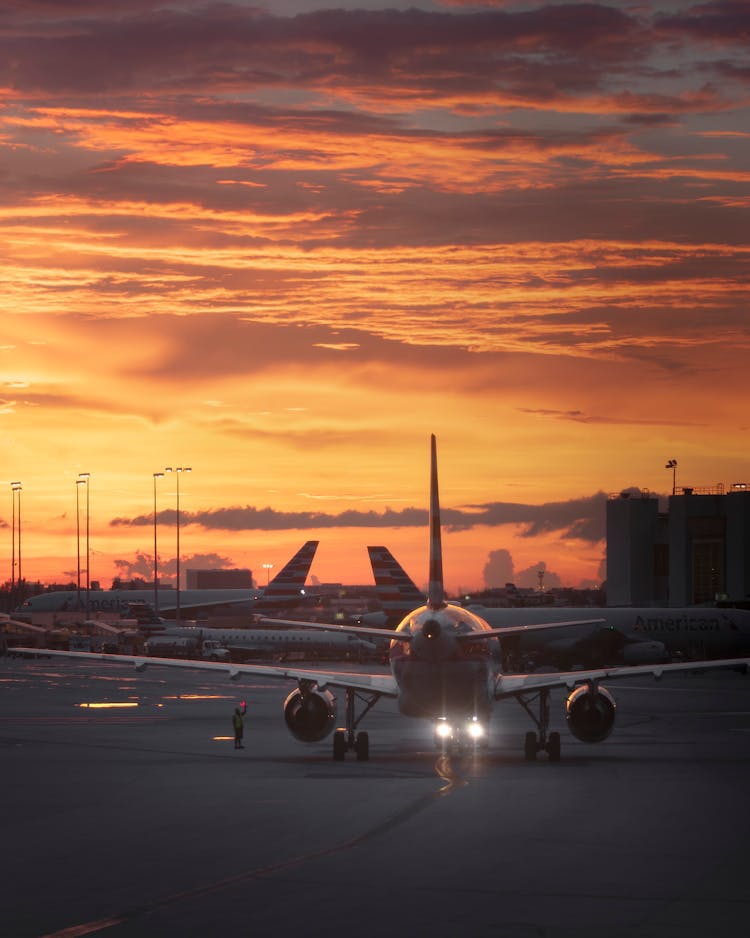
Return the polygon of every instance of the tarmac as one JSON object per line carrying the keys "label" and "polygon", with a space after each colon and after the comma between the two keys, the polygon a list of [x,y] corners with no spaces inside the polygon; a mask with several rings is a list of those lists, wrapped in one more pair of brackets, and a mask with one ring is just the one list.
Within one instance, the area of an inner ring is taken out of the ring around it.
{"label": "tarmac", "polygon": [[[729,673],[629,679],[609,685],[619,703],[615,732],[601,745],[579,743],[565,730],[563,694],[553,695],[552,728],[562,730],[562,761],[524,761],[523,734],[532,724],[514,700],[495,706],[489,749],[446,756],[434,750],[431,726],[399,715],[394,701],[380,701],[363,723],[371,738],[370,762],[331,760],[331,739],[305,746],[288,735],[281,710],[292,683],[266,679],[235,683],[203,673],[154,667],[139,675],[127,666],[53,659],[1,658],[0,663],[0,776],[2,784],[0,931],[6,938],[164,936],[400,936],[520,938],[700,938],[712,934],[745,936],[750,918],[750,677]],[[249,703],[244,750],[233,749],[231,714],[242,698]]]}

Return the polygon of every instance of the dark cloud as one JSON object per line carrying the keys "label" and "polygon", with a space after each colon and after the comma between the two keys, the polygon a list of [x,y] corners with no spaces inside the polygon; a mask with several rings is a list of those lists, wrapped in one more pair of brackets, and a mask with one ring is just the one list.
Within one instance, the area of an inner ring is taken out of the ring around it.
{"label": "dark cloud", "polygon": [[125,13],[100,6],[78,16],[76,10],[30,5],[27,16],[19,7],[7,22],[5,40],[0,32],[0,80],[6,86],[25,91],[55,93],[129,93],[136,90],[241,89],[294,85],[321,89],[337,81],[352,87],[379,86],[382,94],[390,85],[422,94],[472,91],[488,85],[554,97],[560,88],[589,88],[600,79],[600,64],[632,60],[643,53],[646,37],[640,22],[624,12],[599,3],[552,5],[526,11],[445,12],[417,10],[320,10],[287,18],[230,3],[197,9],[141,9]]}
{"label": "dark cloud", "polygon": [[605,539],[605,508],[607,496],[604,492],[599,492],[591,497],[534,505],[507,503],[494,503],[470,507],[470,512],[459,513],[460,518],[451,521],[443,512],[443,522],[449,525],[469,527],[475,524],[493,525],[513,524],[519,526],[523,537],[534,537],[542,534],[559,533],[561,537],[582,539],[595,543]]}
{"label": "dark cloud", "polygon": [[744,47],[745,54],[750,40],[750,7],[746,0],[715,0],[715,2],[697,3],[686,10],[670,15],[657,15],[656,24],[660,30],[670,35],[683,35],[699,42],[714,44],[716,40]]}
{"label": "dark cloud", "polygon": [[[538,505],[495,503],[472,506],[462,509],[442,508],[441,515],[443,526],[450,531],[466,530],[479,526],[516,525],[524,538],[554,533],[563,538],[597,543],[605,538],[605,493],[598,493],[592,497]],[[198,525],[209,530],[316,530],[357,527],[374,528],[426,527],[428,518],[426,510],[411,507],[398,510],[371,511],[349,510],[334,514],[322,512],[283,512],[267,507],[262,509],[246,506],[195,512],[181,512],[181,523]],[[109,522],[114,527],[153,526],[153,513],[130,518],[118,517]],[[173,524],[176,518],[173,510],[158,513],[158,523]]]}
{"label": "dark cloud", "polygon": [[[558,411],[553,409],[529,408],[518,408],[519,412],[531,415],[576,423],[610,425],[624,425],[675,426],[677,422],[672,416],[669,420],[655,416],[649,419],[642,414],[629,416],[629,415],[601,415],[588,414],[581,411]],[[684,426],[694,426],[698,424],[693,420],[687,418],[684,422]]]}

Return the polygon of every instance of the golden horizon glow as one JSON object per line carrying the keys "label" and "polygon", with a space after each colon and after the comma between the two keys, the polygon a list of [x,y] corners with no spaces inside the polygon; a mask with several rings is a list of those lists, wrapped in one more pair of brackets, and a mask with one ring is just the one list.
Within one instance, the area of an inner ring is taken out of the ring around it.
{"label": "golden horizon glow", "polygon": [[[750,477],[743,386],[748,355],[749,105],[744,23],[734,6],[609,3],[592,16],[571,6],[564,23],[552,2],[522,11],[512,4],[467,5],[416,0],[406,10],[375,0],[360,11],[286,0],[283,12],[237,0],[216,8],[191,0],[169,10],[155,0],[142,0],[133,11],[93,2],[82,19],[64,9],[14,6],[0,23],[1,282],[0,413],[6,481],[22,479],[23,577],[60,583],[76,577],[75,478],[90,471],[91,579],[153,575],[153,473],[169,464],[194,467],[181,489],[181,566],[234,566],[279,569],[307,538],[321,541],[311,574],[320,582],[372,582],[365,546],[384,542],[418,583],[426,579],[426,533],[417,521],[427,502],[427,442],[438,436],[448,589],[475,588],[510,574],[525,583],[594,584],[603,577],[603,498],[630,485],[668,493],[665,458],[677,456],[683,484],[729,483]],[[158,550],[166,582],[175,575],[174,483],[158,480]],[[8,579],[16,528],[0,495],[0,518]],[[154,52],[152,15],[156,10],[171,41]]]}

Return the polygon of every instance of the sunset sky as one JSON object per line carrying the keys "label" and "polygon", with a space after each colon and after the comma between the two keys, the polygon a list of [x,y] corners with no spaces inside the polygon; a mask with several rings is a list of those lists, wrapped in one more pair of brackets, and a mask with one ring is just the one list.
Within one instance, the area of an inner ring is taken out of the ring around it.
{"label": "sunset sky", "polygon": [[[180,484],[183,568],[248,565],[264,583],[263,562],[279,568],[307,538],[321,541],[311,573],[321,582],[372,582],[365,545],[386,544],[420,585],[426,581],[429,434],[438,435],[447,588],[534,583],[541,567],[547,585],[597,585],[603,577],[605,496],[631,486],[668,494],[673,486],[667,459],[678,459],[677,486],[750,481],[747,385],[750,362],[750,5],[746,2],[608,2],[576,4],[449,0],[209,2],[194,0],[4,0],[0,13],[0,377],[2,580],[11,576],[12,481],[21,481],[23,576],[61,581],[76,574],[76,477],[89,471],[91,577],[108,587],[113,576],[152,575],[154,471],[190,465]],[[174,476],[157,480],[161,575],[175,571]]]}

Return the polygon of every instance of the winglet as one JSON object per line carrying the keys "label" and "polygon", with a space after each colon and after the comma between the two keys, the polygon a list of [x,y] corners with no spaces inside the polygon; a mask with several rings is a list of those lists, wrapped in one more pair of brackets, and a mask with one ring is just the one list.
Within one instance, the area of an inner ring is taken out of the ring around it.
{"label": "winglet", "polygon": [[439,609],[445,605],[442,562],[441,531],[437,468],[436,439],[434,433],[431,438],[430,510],[429,515],[430,541],[429,578],[427,604],[431,609]]}

